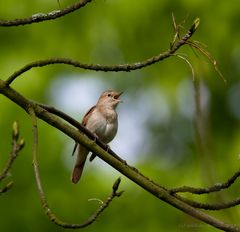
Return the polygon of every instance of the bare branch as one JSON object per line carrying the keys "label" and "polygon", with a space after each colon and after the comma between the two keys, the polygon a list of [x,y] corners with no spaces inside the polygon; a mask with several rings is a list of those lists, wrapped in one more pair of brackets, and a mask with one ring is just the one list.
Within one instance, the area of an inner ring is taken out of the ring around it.
{"label": "bare branch", "polygon": [[65,58],[53,58],[42,60],[32,62],[26,65],[12,74],[6,81],[7,85],[9,85],[19,76],[26,72],[35,67],[41,67],[49,65],[58,64],[63,64],[72,66],[88,70],[100,71],[109,72],[117,72],[121,71],[128,72],[134,70],[140,69],[148,66],[163,60],[173,55],[179,48],[187,43],[187,42],[192,36],[196,30],[199,24],[200,20],[201,19],[196,19],[193,24],[185,35],[177,42],[173,45],[172,44],[171,48],[164,52],[140,62],[137,62],[129,64],[111,65],[89,64],[80,63],[80,62]]}
{"label": "bare branch", "polygon": [[5,27],[16,26],[29,24],[42,22],[43,21],[51,20],[62,17],[63,16],[73,12],[83,7],[88,3],[92,1],[93,0],[81,0],[76,3],[70,6],[69,6],[62,10],[57,10],[47,13],[38,13],[26,18],[17,19],[11,20],[0,20],[0,26]]}
{"label": "bare branch", "polygon": [[240,198],[237,198],[233,200],[227,202],[219,203],[214,203],[216,204],[210,203],[203,203],[191,200],[183,197],[176,194],[174,194],[175,197],[184,202],[190,205],[195,208],[198,208],[206,210],[220,210],[230,208],[236,206],[240,204]]}
{"label": "bare branch", "polygon": [[[100,147],[86,136],[80,133],[74,128],[67,124],[62,122],[59,118],[51,114],[39,106],[18,93],[6,84],[4,81],[0,80],[0,93],[4,95],[11,100],[28,112],[30,107],[35,111],[36,116],[64,133],[96,154],[114,168],[147,191],[163,201],[184,212],[189,215],[214,227],[226,231],[240,231],[240,228],[234,225],[227,224],[209,215],[198,210],[186,203],[178,199],[172,195],[164,188],[150,180],[138,171],[125,163],[123,163],[111,155]],[[52,215],[52,211],[47,211],[48,214]],[[45,205],[45,209],[48,210],[48,205]],[[38,169],[37,164],[35,167]]]}
{"label": "bare branch", "polygon": [[85,223],[79,224],[74,224],[65,222],[59,219],[52,211],[49,206],[42,186],[39,171],[39,166],[37,158],[38,138],[37,120],[36,117],[34,110],[30,107],[28,110],[32,120],[33,134],[33,164],[35,176],[35,178],[37,185],[38,191],[40,196],[41,204],[43,208],[45,213],[52,222],[59,226],[60,226],[64,228],[82,228],[86,227],[94,222],[98,217],[109,205],[115,197],[119,197],[124,192],[117,192],[121,180],[119,177],[114,183],[112,188],[112,192],[109,196],[100,206],[93,215],[88,218]]}
{"label": "bare branch", "polygon": [[84,223],[86,225],[80,228],[82,228],[86,226],[91,224],[91,223],[95,221],[100,214],[102,212],[108,207],[112,200],[116,197],[120,197],[122,195],[123,191],[119,192],[117,192],[121,179],[119,177],[114,183],[112,187],[112,191],[108,198],[103,202],[97,211]]}
{"label": "bare branch", "polygon": [[181,24],[177,24],[176,21],[176,19],[174,14],[172,11],[172,20],[173,28],[175,33],[171,43],[170,44],[170,48],[172,48],[177,40],[178,38],[180,41],[180,28],[182,27]]}
{"label": "bare branch", "polygon": [[182,55],[178,54],[176,54],[174,55],[181,59],[185,61],[188,66],[190,67],[192,74],[193,82],[195,79],[195,74],[194,69],[191,63],[187,58]]}
{"label": "bare branch", "polygon": [[[23,148],[25,143],[23,139],[19,139],[21,140],[18,142],[19,134],[19,126],[17,122],[16,121],[13,123],[12,134],[12,150],[6,164],[4,168],[0,174],[0,181],[1,181],[6,178],[7,175],[12,166],[14,161],[17,157],[19,153],[22,149]],[[1,192],[5,192],[3,190],[9,189],[12,185],[11,182],[6,186],[6,189],[5,188],[1,190],[3,191]]]}
{"label": "bare branch", "polygon": [[236,172],[235,172],[233,176],[229,178],[226,182],[222,183],[217,183],[212,186],[205,188],[198,188],[186,186],[182,186],[177,188],[170,189],[169,192],[173,194],[173,193],[186,192],[194,194],[203,194],[215,192],[225,189],[229,188],[236,180],[240,175],[240,169]]}
{"label": "bare branch", "polygon": [[[62,221],[53,213],[48,204],[42,185],[39,172],[39,166],[37,158],[38,138],[37,117],[66,134],[77,142],[81,144],[105,161],[110,165],[147,191],[163,201],[201,221],[202,221],[216,228],[226,231],[240,231],[239,227],[227,224],[196,209],[198,208],[210,210],[216,210],[233,207],[240,204],[240,197],[228,202],[213,204],[201,203],[187,199],[177,194],[179,192],[190,192],[195,194],[199,194],[215,192],[230,187],[239,176],[240,170],[226,182],[222,184],[217,184],[208,188],[194,188],[185,186],[169,190],[146,177],[135,168],[130,166],[90,132],[78,122],[62,112],[52,107],[36,103],[26,98],[8,86],[19,76],[33,68],[56,64],[64,64],[88,70],[111,72],[117,72],[122,71],[127,72],[143,68],[163,60],[173,55],[178,57],[186,62],[190,68],[194,79],[194,70],[189,60],[183,56],[175,53],[179,48],[186,44],[197,50],[209,59],[218,74],[225,80],[218,68],[216,61],[212,58],[211,54],[196,41],[188,41],[192,36],[198,27],[200,22],[199,17],[195,20],[190,28],[184,36],[180,38],[180,29],[181,25],[177,25],[173,13],[172,17],[175,34],[168,50],[164,52],[140,62],[112,65],[90,64],[86,64],[73,60],[65,58],[53,58],[31,62],[15,72],[5,81],[0,80],[0,93],[4,95],[23,108],[31,116],[33,132],[33,165],[36,182],[42,207],[45,213],[52,222],[64,228],[83,228],[93,223],[97,218],[109,205],[115,197],[119,197],[124,192],[117,192],[121,180],[119,177],[112,186],[112,191],[108,198],[103,202],[93,215],[82,224],[74,224]],[[39,13],[26,18],[11,20],[0,20],[0,26],[6,27],[30,24],[58,18],[75,11],[87,5],[92,0],[80,0],[80,1],[62,10],[58,10],[47,13]],[[4,169],[0,175],[0,181],[6,177],[18,153],[24,145],[24,139],[18,143],[18,125],[14,123],[13,130],[13,149],[8,161]],[[14,182],[9,182],[4,188],[0,189],[0,194],[9,190]],[[63,119],[75,127],[65,123],[60,119]],[[57,0],[59,5],[60,8],[60,1]]]}

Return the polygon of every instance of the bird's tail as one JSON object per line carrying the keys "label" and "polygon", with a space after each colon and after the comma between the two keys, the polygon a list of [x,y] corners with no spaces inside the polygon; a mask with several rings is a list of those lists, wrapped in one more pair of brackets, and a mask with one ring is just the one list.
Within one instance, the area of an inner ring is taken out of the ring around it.
{"label": "bird's tail", "polygon": [[79,144],[78,154],[76,162],[73,170],[71,179],[74,184],[75,184],[80,180],[83,170],[88,153],[89,153],[87,149],[80,145]]}

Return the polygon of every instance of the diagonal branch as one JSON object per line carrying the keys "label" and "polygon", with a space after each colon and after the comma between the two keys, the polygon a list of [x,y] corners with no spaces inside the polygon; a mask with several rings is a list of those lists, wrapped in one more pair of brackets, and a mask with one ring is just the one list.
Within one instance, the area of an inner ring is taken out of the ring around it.
{"label": "diagonal branch", "polygon": [[32,121],[33,135],[33,166],[35,175],[35,179],[37,184],[38,191],[40,196],[41,204],[43,208],[45,213],[52,222],[64,228],[74,228],[74,229],[87,227],[89,225],[93,223],[98,217],[110,204],[115,197],[119,197],[122,195],[123,191],[119,192],[117,192],[121,180],[122,179],[118,178],[113,185],[111,194],[109,196],[100,206],[95,212],[94,214],[87,219],[85,223],[79,224],[74,224],[65,222],[59,219],[52,211],[49,206],[42,186],[39,171],[39,166],[37,158],[38,140],[38,134],[37,121],[35,113],[33,109],[29,108],[28,110]]}
{"label": "diagonal branch", "polygon": [[111,155],[99,146],[93,141],[68,124],[65,123],[56,116],[51,114],[33,102],[27,99],[23,96],[7,85],[4,81],[0,80],[0,93],[7,97],[21,107],[26,111],[29,112],[29,106],[33,109],[37,117],[61,131],[76,141],[84,146],[89,150],[93,152],[110,165],[117,170],[141,187],[161,200],[167,203],[189,215],[214,227],[226,231],[240,231],[240,227],[233,225],[228,224],[221,221],[205,213],[198,210],[186,203],[178,199],[172,195],[165,189],[156,183],[150,180],[134,168],[131,167],[125,163],[123,163]]}
{"label": "diagonal branch", "polygon": [[46,13],[41,13],[35,14],[29,17],[25,18],[10,20],[0,20],[0,26],[5,27],[16,26],[29,24],[42,22],[43,21],[52,20],[56,19],[73,12],[83,7],[88,3],[92,1],[93,0],[81,0],[76,3],[70,6],[69,6],[62,10],[57,10],[44,14]]}
{"label": "diagonal branch", "polygon": [[[71,117],[65,113],[59,110],[54,107],[39,103],[35,102],[34,103],[46,110],[50,113],[56,115],[62,119],[63,119],[72,125],[77,128],[91,139],[98,145],[106,151],[112,156],[118,160],[122,163],[127,164],[127,161],[118,156],[109,146],[104,143],[90,131],[80,123],[76,120]],[[137,168],[133,167],[130,167],[133,169],[141,175],[142,175]],[[164,187],[159,185],[159,187],[164,188],[162,189],[168,190]],[[149,178],[147,179],[150,181],[151,181]],[[147,178],[146,176],[145,178]]]}
{"label": "diagonal branch", "polygon": [[[124,160],[115,153],[109,146],[104,143],[90,131],[80,123],[76,120],[65,113],[59,110],[54,107],[48,105],[35,102],[34,103],[46,110],[50,113],[56,115],[62,119],[63,119],[75,127],[79,129],[78,130],[82,132],[95,142],[98,145],[114,157],[121,162],[125,164],[127,164],[126,160]],[[134,167],[130,167],[133,169],[141,175],[142,175],[138,170],[138,169]],[[162,186],[158,185],[162,188],[166,190],[168,190]],[[149,178],[147,179],[150,181],[151,181]],[[146,176],[145,178],[147,178]]]}
{"label": "diagonal branch", "polygon": [[54,114],[63,119],[72,125],[79,129],[79,131],[80,131],[87,135],[90,139],[94,140],[97,144],[113,156],[122,162],[127,162],[122,159],[104,143],[90,131],[80,123],[79,122],[63,112],[51,106],[45,105],[46,104],[35,103],[37,104],[44,109],[53,114]]}
{"label": "diagonal branch", "polygon": [[127,72],[143,68],[153,64],[161,61],[171,56],[182,46],[186,44],[187,44],[187,42],[192,36],[198,27],[200,22],[200,18],[197,18],[193,23],[192,25],[186,34],[178,41],[171,45],[171,48],[164,52],[140,62],[137,62],[129,64],[111,65],[89,64],[81,63],[81,62],[66,58],[53,58],[42,60],[35,61],[28,64],[23,67],[12,74],[5,82],[9,85],[19,76],[26,72],[35,67],[41,67],[49,65],[58,64],[63,64],[72,66],[88,70],[100,71],[109,72],[117,72],[122,71]]}

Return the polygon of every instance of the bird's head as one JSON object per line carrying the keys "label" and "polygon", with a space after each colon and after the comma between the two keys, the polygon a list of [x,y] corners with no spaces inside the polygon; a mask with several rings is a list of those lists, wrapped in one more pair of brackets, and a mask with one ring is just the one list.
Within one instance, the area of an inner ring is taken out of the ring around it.
{"label": "bird's head", "polygon": [[99,99],[97,104],[99,105],[103,105],[108,106],[114,108],[116,108],[119,103],[122,102],[119,98],[123,92],[119,92],[111,90],[106,90],[108,91],[104,91],[101,95]]}

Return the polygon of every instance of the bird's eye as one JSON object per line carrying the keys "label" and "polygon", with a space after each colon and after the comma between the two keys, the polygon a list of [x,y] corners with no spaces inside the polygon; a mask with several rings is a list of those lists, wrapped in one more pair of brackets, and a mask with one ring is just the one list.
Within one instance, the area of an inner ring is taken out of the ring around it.
{"label": "bird's eye", "polygon": [[109,97],[111,97],[111,94],[106,95]]}

